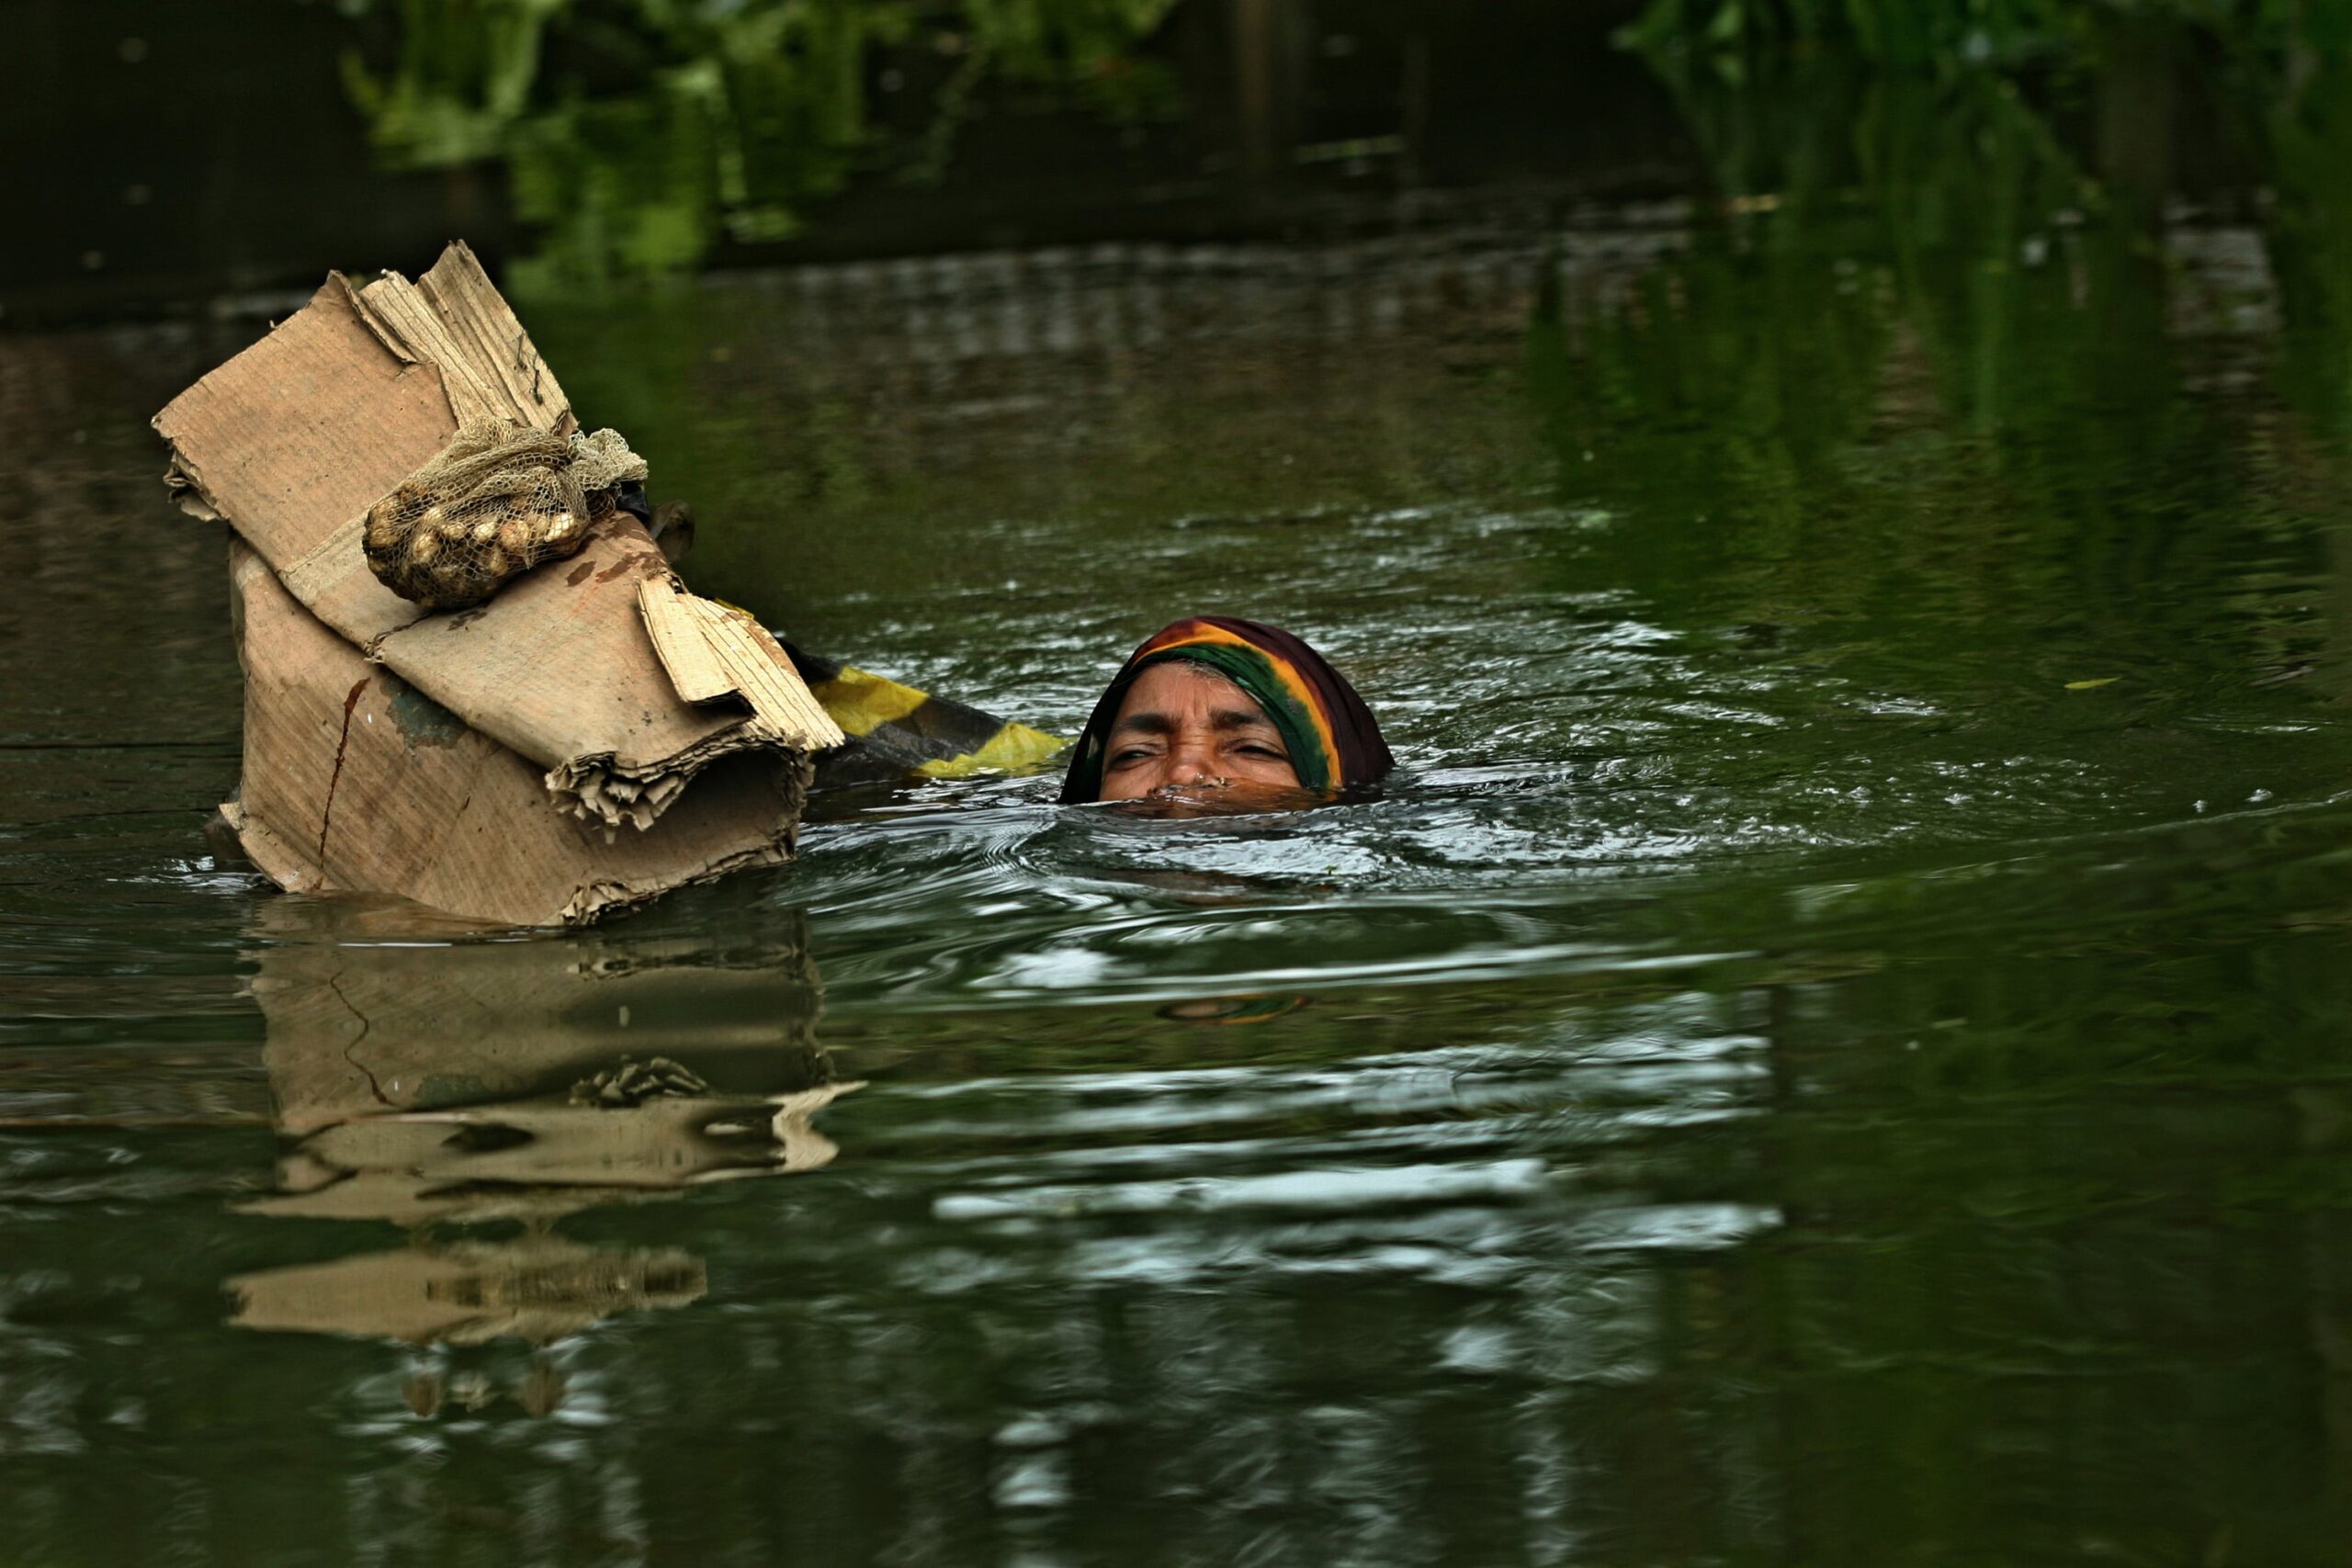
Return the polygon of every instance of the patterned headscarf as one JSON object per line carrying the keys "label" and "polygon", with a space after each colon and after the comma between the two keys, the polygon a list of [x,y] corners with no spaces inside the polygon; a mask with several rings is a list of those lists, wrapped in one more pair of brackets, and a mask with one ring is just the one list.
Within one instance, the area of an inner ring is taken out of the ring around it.
{"label": "patterned headscarf", "polygon": [[1379,780],[1394,761],[1372,714],[1349,682],[1303,640],[1278,628],[1252,621],[1221,616],[1193,616],[1174,622],[1137,646],[1099,700],[1080,736],[1059,798],[1062,803],[1091,802],[1100,798],[1107,735],[1135,679],[1152,665],[1180,660],[1202,663],[1234,682],[1255,702],[1279,731],[1303,788],[1324,794]]}

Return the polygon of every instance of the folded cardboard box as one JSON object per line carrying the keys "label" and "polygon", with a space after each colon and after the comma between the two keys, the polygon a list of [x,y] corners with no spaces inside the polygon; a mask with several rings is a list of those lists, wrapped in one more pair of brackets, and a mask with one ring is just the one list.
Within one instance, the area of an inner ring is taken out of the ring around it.
{"label": "folded cardboard box", "polygon": [[573,923],[740,867],[779,862],[791,852],[814,754],[843,739],[773,637],[748,617],[686,592],[644,527],[624,512],[598,523],[580,555],[526,572],[475,608],[435,614],[394,594],[369,571],[360,540],[367,510],[437,455],[464,421],[488,416],[564,434],[578,426],[559,383],[468,248],[458,243],[415,283],[390,274],[362,288],[334,274],[303,310],[173,400],[154,420],[173,454],[167,479],[187,510],[231,525],[231,580],[246,702],[243,781],[222,815],[253,862],[283,888],[391,893],[461,916],[514,925]]}

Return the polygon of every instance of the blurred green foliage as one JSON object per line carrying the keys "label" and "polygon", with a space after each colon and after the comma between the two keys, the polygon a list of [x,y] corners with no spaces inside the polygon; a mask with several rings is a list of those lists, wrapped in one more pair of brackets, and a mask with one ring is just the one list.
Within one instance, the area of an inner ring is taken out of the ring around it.
{"label": "blurred green foliage", "polygon": [[1758,51],[1835,47],[1880,68],[1945,74],[1980,67],[2066,61],[2097,51],[2101,36],[2116,24],[2178,26],[2200,31],[2218,42],[2245,49],[2342,46],[2352,34],[2352,16],[2331,0],[1655,0],[1620,36],[1638,51],[1700,60],[1727,77],[1743,74]]}
{"label": "blurred green foliage", "polygon": [[511,177],[516,212],[538,235],[534,254],[514,260],[509,282],[523,296],[603,291],[617,282],[672,278],[702,260],[716,243],[785,239],[808,204],[840,190],[854,172],[889,164],[876,142],[869,85],[888,52],[949,62],[918,145],[897,161],[904,176],[937,178],[977,89],[990,77],[1068,90],[1111,115],[1131,118],[1164,111],[1174,92],[1166,74],[1130,58],[1135,46],[1159,25],[1174,0],[380,0],[391,13],[397,59],[375,72],[355,52],[345,58],[345,84],[386,159],[401,167],[447,167],[497,160]]}

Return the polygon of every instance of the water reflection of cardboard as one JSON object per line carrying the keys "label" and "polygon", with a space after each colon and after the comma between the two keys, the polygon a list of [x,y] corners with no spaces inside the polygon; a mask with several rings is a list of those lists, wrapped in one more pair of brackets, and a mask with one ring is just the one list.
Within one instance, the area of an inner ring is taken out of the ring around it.
{"label": "water reflection of cardboard", "polygon": [[[798,920],[763,912],[770,930],[718,961],[700,940],[631,940],[623,932],[449,942],[450,930],[402,908],[284,898],[265,904],[251,988],[267,1024],[265,1057],[283,1144],[275,1191],[240,1206],[256,1215],[393,1222],[418,1233],[410,1247],[243,1275],[230,1280],[239,1325],[465,1344],[507,1336],[542,1344],[616,1313],[690,1303],[707,1289],[703,1261],[677,1249],[591,1249],[548,1233],[560,1216],[606,1203],[665,1199],[707,1182],[817,1169],[837,1153],[810,1118],[856,1084],[841,1082],[814,1036],[819,990]],[[677,1060],[698,1083],[623,1105],[575,1101],[573,1087],[623,1058],[658,1055]],[[441,1227],[520,1220],[523,1236],[493,1241],[439,1237]]]}
{"label": "water reflection of cardboard", "polygon": [[690,1304],[706,1293],[707,1277],[702,1261],[676,1249],[594,1250],[548,1235],[517,1240],[365,1255],[324,1264],[266,1271],[230,1281],[242,1299],[235,1324],[245,1328],[356,1334],[414,1342],[469,1344],[506,1337],[540,1344],[585,1329],[602,1318],[626,1312]]}
{"label": "water reflection of cardboard", "polygon": [[702,936],[631,938],[625,928],[499,940],[408,906],[288,897],[261,904],[249,987],[266,1020],[266,1062],[280,1130],[294,1136],[370,1115],[484,1105],[559,1090],[628,1055],[664,1054],[684,1061],[722,1093],[780,1092],[809,1087],[824,1071],[814,1036],[820,991],[798,916],[761,910],[762,930],[722,950]]}

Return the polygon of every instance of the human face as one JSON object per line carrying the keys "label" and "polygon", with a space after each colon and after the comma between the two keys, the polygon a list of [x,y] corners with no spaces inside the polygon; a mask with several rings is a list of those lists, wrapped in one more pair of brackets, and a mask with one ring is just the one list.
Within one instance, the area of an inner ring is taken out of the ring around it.
{"label": "human face", "polygon": [[1248,694],[1228,680],[1190,662],[1171,661],[1149,666],[1130,686],[1106,737],[1101,799],[1131,800],[1158,795],[1191,797],[1238,806],[1286,804],[1302,787],[1277,728]]}

